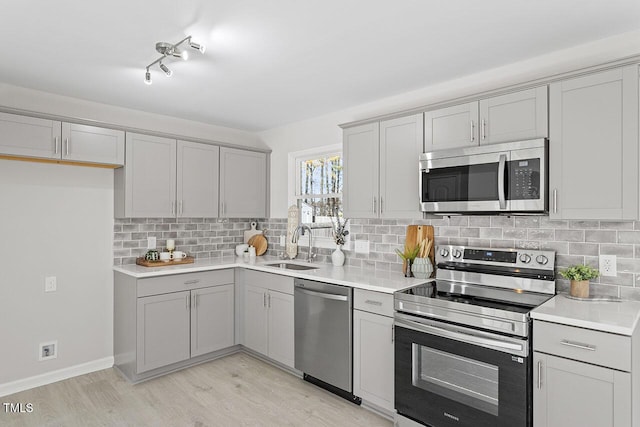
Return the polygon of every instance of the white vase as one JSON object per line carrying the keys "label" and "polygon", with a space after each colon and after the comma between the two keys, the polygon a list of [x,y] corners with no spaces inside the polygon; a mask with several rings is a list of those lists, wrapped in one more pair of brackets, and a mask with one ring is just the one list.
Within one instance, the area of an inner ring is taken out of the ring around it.
{"label": "white vase", "polygon": [[427,258],[415,258],[412,267],[413,274],[415,278],[426,279],[430,277],[433,271],[433,265],[431,262],[430,258],[426,257]]}
{"label": "white vase", "polygon": [[345,261],[345,255],[342,251],[341,249],[342,245],[337,245],[337,249],[333,251],[331,255],[332,263],[335,266],[343,266]]}

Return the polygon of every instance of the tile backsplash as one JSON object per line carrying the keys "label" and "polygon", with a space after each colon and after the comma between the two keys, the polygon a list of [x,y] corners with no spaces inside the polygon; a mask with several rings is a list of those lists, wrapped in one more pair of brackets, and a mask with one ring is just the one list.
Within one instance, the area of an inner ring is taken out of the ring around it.
{"label": "tile backsplash", "polygon": [[[454,244],[496,248],[523,248],[555,250],[557,270],[573,264],[585,263],[597,268],[599,254],[617,255],[617,277],[601,277],[592,281],[594,293],[640,299],[640,221],[609,222],[605,221],[552,221],[546,216],[451,216],[420,220],[390,219],[350,219],[350,248],[354,247],[354,240],[368,240],[370,250],[368,254],[356,253],[351,249],[345,249],[346,264],[359,267],[401,271],[401,262],[394,249],[403,247],[407,224],[433,225],[437,244]],[[175,239],[177,247],[198,258],[232,256],[236,245],[241,243],[244,230],[250,229],[250,221],[257,220],[259,229],[268,229],[269,255],[276,255],[284,249],[279,243],[281,235],[286,233],[286,218],[251,219],[180,218],[176,219],[135,218],[131,219],[116,219],[114,229],[114,265],[130,264],[147,251],[147,237],[156,237],[158,248],[164,247],[167,239]],[[318,262],[330,262],[331,249],[318,249]],[[569,283],[558,275],[557,285],[559,291],[566,291]]]}

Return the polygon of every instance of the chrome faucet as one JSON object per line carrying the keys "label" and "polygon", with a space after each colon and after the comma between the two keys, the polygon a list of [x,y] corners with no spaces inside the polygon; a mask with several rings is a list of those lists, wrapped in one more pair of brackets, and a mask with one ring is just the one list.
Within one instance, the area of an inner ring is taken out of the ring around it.
{"label": "chrome faucet", "polygon": [[296,228],[292,234],[292,243],[297,243],[299,239],[299,234],[304,235],[305,229],[308,230],[309,239],[307,259],[308,262],[311,262],[313,258],[315,258],[316,254],[312,252],[312,231],[310,227],[304,224],[300,224]]}

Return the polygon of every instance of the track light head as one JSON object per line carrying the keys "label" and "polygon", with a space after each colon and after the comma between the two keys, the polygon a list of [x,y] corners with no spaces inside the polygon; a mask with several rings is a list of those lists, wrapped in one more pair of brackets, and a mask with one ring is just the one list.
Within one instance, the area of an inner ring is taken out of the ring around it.
{"label": "track light head", "polygon": [[165,65],[161,62],[159,64],[160,69],[165,73],[167,77],[171,77],[172,75],[172,71]]}
{"label": "track light head", "polygon": [[152,84],[151,75],[149,69],[147,68],[145,75],[145,82],[147,85],[151,85]]}
{"label": "track light head", "polygon": [[199,50],[203,55],[206,49],[206,46],[201,44],[195,43],[196,42],[189,41],[190,47],[194,49]]}

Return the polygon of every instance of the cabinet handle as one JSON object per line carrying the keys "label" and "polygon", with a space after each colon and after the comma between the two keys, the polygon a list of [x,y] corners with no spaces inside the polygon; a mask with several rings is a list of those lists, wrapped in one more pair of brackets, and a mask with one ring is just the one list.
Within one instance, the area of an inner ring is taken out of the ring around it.
{"label": "cabinet handle", "polygon": [[474,142],[475,138],[474,137],[474,123],[472,119],[470,122],[470,142]]}
{"label": "cabinet handle", "polygon": [[171,215],[175,215],[175,212],[174,201],[171,201],[170,204]]}
{"label": "cabinet handle", "polygon": [[395,332],[393,324],[391,327],[391,342],[394,343],[395,339]]}
{"label": "cabinet handle", "polygon": [[540,389],[541,389],[542,382],[541,377],[542,366],[542,362],[540,359],[537,363],[538,374],[537,377],[537,388]]}
{"label": "cabinet handle", "polygon": [[189,280],[184,282],[185,285],[189,285],[196,284],[200,282],[200,280],[196,279],[194,280]]}
{"label": "cabinet handle", "polygon": [[554,189],[553,192],[553,212],[556,213],[557,213],[557,189]]}
{"label": "cabinet handle", "polygon": [[374,214],[377,213],[377,209],[376,211],[377,205],[377,201],[375,195],[373,198],[373,212]]}
{"label": "cabinet handle", "polygon": [[58,155],[58,137],[54,137],[54,154]]}
{"label": "cabinet handle", "polygon": [[586,344],[578,343],[567,340],[562,340],[561,339],[560,344],[571,347],[590,351],[594,351],[596,350],[596,346],[594,346]]}
{"label": "cabinet handle", "polygon": [[481,139],[484,140],[486,139],[486,120],[484,119],[482,119],[481,130]]}
{"label": "cabinet handle", "polygon": [[66,154],[67,158],[69,155],[69,151],[70,151],[69,147],[70,145],[69,138],[65,138],[65,144]]}
{"label": "cabinet handle", "polygon": [[186,297],[186,308],[188,311],[189,307],[190,298],[188,294]]}
{"label": "cabinet handle", "polygon": [[222,209],[221,215],[224,215],[225,213],[225,204],[223,201],[221,204],[221,211]]}
{"label": "cabinet handle", "polygon": [[180,200],[179,205],[179,215],[182,215],[183,211],[183,202],[184,201]]}
{"label": "cabinet handle", "polygon": [[378,306],[382,306],[382,302],[381,301],[369,300],[365,300],[365,303],[368,304]]}
{"label": "cabinet handle", "polygon": [[267,308],[265,307],[267,307],[266,299],[266,295],[268,294],[264,293],[263,294],[263,307]]}
{"label": "cabinet handle", "polygon": [[268,308],[271,308],[271,296],[268,292],[267,297],[267,304]]}
{"label": "cabinet handle", "polygon": [[197,294],[193,294],[192,297],[192,307],[193,309],[197,309]]}
{"label": "cabinet handle", "polygon": [[380,214],[384,213],[383,212],[383,199],[381,195],[380,197]]}

